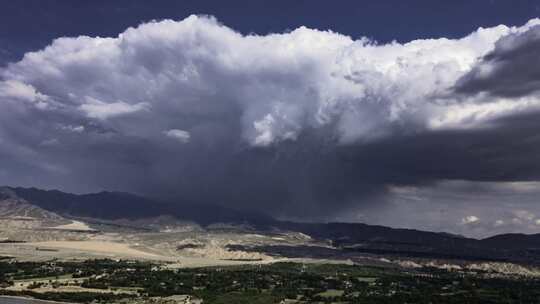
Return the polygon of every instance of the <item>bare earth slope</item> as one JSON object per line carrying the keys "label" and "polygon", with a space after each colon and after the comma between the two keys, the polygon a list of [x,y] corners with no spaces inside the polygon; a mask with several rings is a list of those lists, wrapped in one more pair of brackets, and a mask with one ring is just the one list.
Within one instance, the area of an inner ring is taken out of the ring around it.
{"label": "bare earth slope", "polygon": [[[220,265],[224,263],[264,263],[282,258],[305,259],[330,259],[343,261],[375,256],[423,259],[445,259],[479,261],[516,262],[526,264],[540,263],[540,242],[537,235],[502,235],[483,240],[472,239],[448,234],[351,223],[300,223],[276,221],[267,217],[227,211],[222,207],[212,210],[209,204],[195,213],[192,205],[184,213],[181,205],[176,206],[129,194],[105,192],[85,195],[79,195],[35,189],[0,187],[0,255],[16,256],[27,259],[64,258],[86,258],[101,257],[150,259],[194,265]],[[201,216],[203,212],[218,214],[209,216]]]}

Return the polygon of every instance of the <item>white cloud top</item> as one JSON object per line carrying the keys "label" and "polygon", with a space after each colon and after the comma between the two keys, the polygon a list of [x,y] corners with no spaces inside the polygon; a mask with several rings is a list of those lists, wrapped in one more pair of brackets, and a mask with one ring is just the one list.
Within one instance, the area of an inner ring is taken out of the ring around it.
{"label": "white cloud top", "polygon": [[[88,118],[101,120],[130,115],[144,116],[154,124],[169,124],[171,120],[188,115],[200,115],[202,119],[190,125],[204,124],[210,121],[220,123],[221,115],[229,109],[238,109],[238,119],[242,127],[241,135],[250,145],[267,146],[277,142],[296,139],[304,130],[332,126],[335,136],[343,143],[368,141],[395,133],[413,133],[425,130],[461,127],[473,128],[485,125],[493,118],[539,106],[537,97],[510,99],[454,96],[452,89],[458,79],[471,71],[480,58],[494,49],[496,41],[507,35],[524,32],[540,21],[535,19],[520,28],[501,26],[478,30],[461,39],[434,39],[379,45],[365,38],[355,41],[348,37],[333,32],[299,28],[289,33],[260,36],[252,35],[244,36],[208,17],[191,16],[180,22],[168,20],[144,24],[136,28],[130,28],[115,38],[59,38],[44,50],[26,54],[21,61],[10,65],[0,73],[3,79],[0,89],[1,97],[24,99],[45,110],[44,101],[50,97],[57,106],[52,109],[76,117],[80,113]],[[140,127],[134,119],[132,124],[117,125],[117,131],[129,133]]]}

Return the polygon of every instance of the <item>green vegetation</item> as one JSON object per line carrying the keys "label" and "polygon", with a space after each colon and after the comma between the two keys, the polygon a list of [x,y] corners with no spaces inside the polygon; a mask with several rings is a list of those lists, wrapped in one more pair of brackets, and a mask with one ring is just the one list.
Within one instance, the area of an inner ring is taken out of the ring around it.
{"label": "green vegetation", "polygon": [[[540,303],[540,279],[519,277],[493,277],[483,274],[444,271],[426,268],[412,271],[389,268],[328,264],[316,264],[278,263],[269,265],[217,267],[171,270],[149,262],[101,260],[92,260],[81,262],[55,262],[37,263],[0,261],[0,295],[26,295],[42,299],[83,303],[95,302],[112,303],[121,299],[139,300],[154,297],[165,297],[175,295],[190,295],[207,303],[279,303],[284,300],[288,303],[513,303]],[[61,287],[70,284],[85,288],[78,292],[62,292]],[[28,285],[22,290],[5,289],[25,281]],[[37,290],[44,287],[59,288],[54,292]]]}

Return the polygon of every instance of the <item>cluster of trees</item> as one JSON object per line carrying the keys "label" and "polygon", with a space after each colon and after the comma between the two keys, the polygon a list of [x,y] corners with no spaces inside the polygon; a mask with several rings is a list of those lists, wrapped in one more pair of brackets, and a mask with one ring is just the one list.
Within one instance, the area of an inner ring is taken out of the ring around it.
{"label": "cluster of trees", "polygon": [[23,278],[34,278],[70,274],[81,282],[81,287],[105,289],[124,288],[136,288],[138,295],[103,293],[34,293],[30,290],[21,293],[43,299],[87,303],[93,300],[105,303],[112,303],[120,298],[133,297],[163,297],[180,294],[188,294],[203,299],[205,303],[277,303],[284,299],[300,299],[308,303],[314,302],[329,303],[339,302],[358,303],[537,303],[540,298],[540,279],[508,278],[491,279],[478,276],[438,271],[431,273],[408,273],[395,269],[359,266],[339,265],[306,265],[290,263],[278,263],[269,265],[203,268],[174,270],[162,269],[151,263],[107,260],[94,260],[83,262],[49,263],[16,263],[0,262],[0,282],[9,282]]}

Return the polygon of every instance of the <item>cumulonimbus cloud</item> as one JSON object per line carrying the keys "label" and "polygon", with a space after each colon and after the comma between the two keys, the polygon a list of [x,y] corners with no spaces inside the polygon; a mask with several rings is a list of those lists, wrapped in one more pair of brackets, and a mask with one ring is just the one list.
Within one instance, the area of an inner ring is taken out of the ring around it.
{"label": "cumulonimbus cloud", "polygon": [[[519,73],[506,66],[504,60],[515,49],[537,48],[537,43],[528,44],[536,35],[540,21],[535,19],[520,27],[499,26],[477,30],[462,39],[425,39],[403,43],[379,44],[366,38],[355,40],[335,32],[301,28],[286,33],[262,35],[241,35],[210,17],[192,16],[181,21],[166,20],[146,23],[110,38],[90,37],[58,38],[44,49],[29,53],[0,71],[0,157],[15,165],[9,170],[20,170],[31,163],[39,170],[55,173],[84,171],[86,183],[115,188],[140,188],[142,177],[149,186],[212,193],[226,201],[236,200],[243,195],[252,201],[259,193],[275,195],[282,203],[319,200],[346,200],[385,182],[404,182],[403,176],[429,178],[471,178],[470,174],[455,176],[442,169],[424,170],[416,155],[416,141],[431,140],[436,132],[483,130],[512,116],[540,109],[534,85],[538,79],[532,79],[525,88],[490,89],[491,78]],[[469,164],[482,157],[457,146],[456,159]],[[99,169],[88,170],[88,165],[106,171],[125,172],[124,178],[97,178],[103,174]],[[381,150],[371,158],[362,153],[372,153],[373,145],[381,143]],[[388,148],[396,137],[413,138],[399,141],[399,148]],[[294,176],[294,186],[286,184],[280,177]],[[368,159],[378,159],[385,168],[379,170]],[[395,157],[406,157],[399,166],[389,160]],[[352,146],[356,154],[335,152]],[[46,139],[56,145],[38,145]],[[302,157],[315,152],[319,156]],[[537,75],[528,73],[520,78]],[[525,54],[527,60],[537,60]],[[196,197],[195,192],[185,196]]]}
{"label": "cumulonimbus cloud", "polygon": [[331,124],[335,126],[335,134],[341,142],[369,140],[393,132],[396,125],[402,130],[415,130],[429,128],[430,122],[448,114],[448,92],[459,78],[475,69],[480,58],[492,52],[491,59],[497,54],[496,42],[501,45],[511,37],[522,34],[539,21],[533,20],[521,28],[498,27],[479,30],[464,38],[455,40],[445,39],[418,40],[403,44],[394,43],[381,45],[364,38],[356,41],[337,33],[300,28],[289,33],[260,36],[244,36],[208,17],[192,16],[180,22],[168,20],[148,23],[125,31],[115,38],[59,38],[44,50],[26,54],[23,59],[2,71],[4,97],[21,95],[24,88],[31,88],[25,95],[34,99],[45,96],[59,105],[53,109],[76,115],[86,114],[89,118],[104,119],[119,115],[139,112],[143,109],[154,108],[138,115],[154,116],[163,122],[185,115],[200,115],[200,121],[218,119],[223,107],[237,108],[244,139],[253,145],[265,146],[284,140],[294,140],[305,128],[317,128]]}

